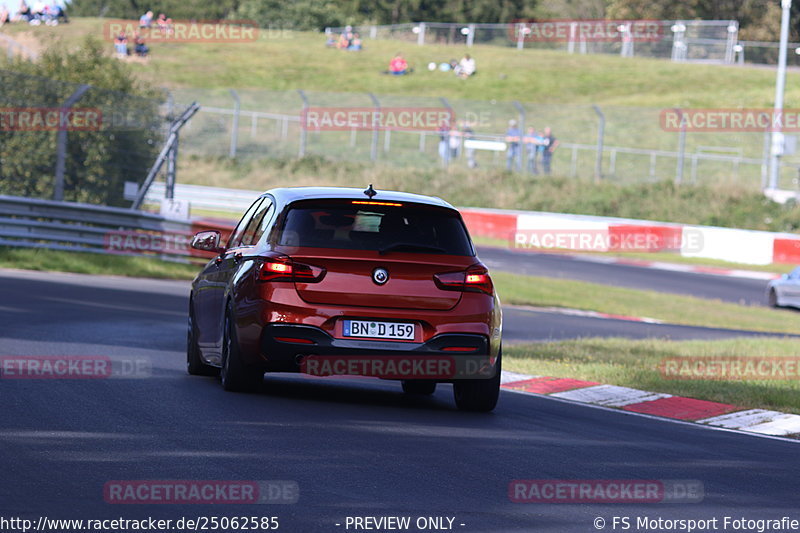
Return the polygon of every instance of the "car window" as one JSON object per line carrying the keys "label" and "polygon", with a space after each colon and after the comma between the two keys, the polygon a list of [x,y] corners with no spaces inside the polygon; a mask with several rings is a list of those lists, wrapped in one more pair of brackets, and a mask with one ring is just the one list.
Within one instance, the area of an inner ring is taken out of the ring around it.
{"label": "car window", "polygon": [[267,225],[269,224],[273,210],[273,205],[270,199],[265,199],[256,211],[243,235],[241,243],[244,246],[255,245],[262,236]]}
{"label": "car window", "polygon": [[451,255],[474,256],[474,251],[466,230],[457,213],[450,209],[414,204],[387,203],[355,201],[300,202],[287,212],[278,241],[278,245],[334,248],[341,249],[386,251],[391,250],[425,253],[439,253]]}
{"label": "car window", "polygon": [[230,239],[229,239],[227,248],[233,248],[239,246],[241,242],[243,234],[254,214],[264,199],[259,197],[250,207],[246,212],[232,233]]}
{"label": "car window", "polygon": [[790,273],[789,278],[794,279],[800,279],[800,267],[797,267]]}

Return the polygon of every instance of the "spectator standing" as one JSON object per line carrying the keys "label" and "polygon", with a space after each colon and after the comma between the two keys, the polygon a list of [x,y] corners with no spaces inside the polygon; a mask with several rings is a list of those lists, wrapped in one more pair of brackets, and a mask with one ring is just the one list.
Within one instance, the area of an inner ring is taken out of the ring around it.
{"label": "spectator standing", "polygon": [[0,5],[0,26],[1,28],[4,24],[12,22],[11,21],[10,13],[9,11],[5,5]]}
{"label": "spectator standing", "polygon": [[527,134],[524,138],[524,142],[526,146],[528,158],[527,167],[528,172],[535,174],[539,174],[537,162],[538,154],[543,143],[543,137],[542,137],[536,133],[535,128],[529,126]]}
{"label": "spectator standing", "polygon": [[461,132],[459,129],[460,124],[453,123],[449,131],[449,140],[450,158],[451,160],[456,159],[460,155],[461,147]]}
{"label": "spectator standing", "polygon": [[437,131],[440,137],[438,148],[439,155],[442,161],[443,166],[446,167],[449,162],[450,151],[449,144],[450,128],[447,122],[443,121]]}
{"label": "spectator standing", "polygon": [[551,160],[553,153],[560,142],[552,135],[551,128],[546,127],[543,132],[544,134],[542,142],[542,165],[545,174],[551,174]]}
{"label": "spectator standing", "polygon": [[511,171],[512,163],[513,162],[517,170],[521,170],[520,147],[521,133],[517,126],[516,120],[509,120],[509,127],[505,135],[505,141],[507,145],[507,154],[506,169]]}
{"label": "spectator standing", "polygon": [[[469,168],[477,168],[477,163],[475,157],[475,148],[470,148],[465,146],[464,149],[466,154],[467,160],[467,164]],[[474,131],[467,122],[462,122],[461,134],[463,139],[465,143],[474,137]]]}

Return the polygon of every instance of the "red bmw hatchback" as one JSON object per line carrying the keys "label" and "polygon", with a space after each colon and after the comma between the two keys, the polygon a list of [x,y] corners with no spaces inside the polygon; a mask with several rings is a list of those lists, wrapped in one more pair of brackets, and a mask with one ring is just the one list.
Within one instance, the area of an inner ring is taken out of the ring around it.
{"label": "red bmw hatchback", "polygon": [[[302,372],[314,362],[314,368],[364,369],[347,363],[368,361],[387,371],[367,374],[401,381],[405,393],[432,394],[439,382],[452,383],[459,409],[490,412],[497,404],[500,383],[502,312],[488,270],[479,260],[458,210],[438,197],[365,189],[305,187],[272,189],[263,194],[249,208],[224,245],[217,231],[198,232],[191,243],[194,248],[217,253],[194,280],[190,297],[187,357],[188,373],[196,375],[219,374],[225,390],[250,391],[263,381],[264,372]],[[439,369],[432,373],[402,373],[403,369]],[[440,371],[451,361],[457,371]],[[485,361],[476,372],[476,359]],[[422,365],[436,360],[440,365]]]}

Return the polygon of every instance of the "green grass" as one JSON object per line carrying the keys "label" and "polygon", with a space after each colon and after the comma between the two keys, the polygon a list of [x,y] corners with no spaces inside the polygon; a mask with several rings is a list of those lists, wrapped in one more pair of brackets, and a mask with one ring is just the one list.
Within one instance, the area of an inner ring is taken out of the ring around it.
{"label": "green grass", "polygon": [[771,409],[800,414],[800,380],[749,381],[745,380],[685,380],[665,379],[658,370],[659,364],[664,358],[687,357],[796,357],[800,349],[800,341],[784,339],[740,339],[712,341],[684,341],[605,339],[592,338],[550,343],[504,346],[504,370],[534,375],[575,378],[585,380],[732,404],[743,407]]}
{"label": "green grass", "polygon": [[[152,55],[146,62],[130,62],[131,69],[146,83],[172,89],[177,104],[198,100],[204,105],[231,108],[233,104],[228,88],[238,89],[244,110],[299,114],[302,102],[296,89],[305,89],[312,106],[372,106],[368,91],[381,97],[383,106],[442,106],[441,97],[447,98],[459,118],[479,117],[476,133],[500,133],[518,113],[512,102],[524,102],[529,122],[539,128],[550,125],[563,142],[595,145],[598,119],[591,105],[601,105],[606,116],[605,145],[676,151],[678,134],[661,130],[659,112],[665,108],[681,107],[770,108],[774,97],[774,71],[764,68],[674,63],[663,59],[623,58],[613,55],[582,55],[550,50],[518,50],[509,46],[477,45],[469,51],[478,61],[479,73],[469,81],[423,67],[430,62],[446,61],[468,50],[460,46],[414,44],[388,40],[366,41],[366,50],[356,53],[325,48],[322,33],[265,31],[259,41],[246,43],[151,43]],[[298,152],[297,123],[290,124],[287,141],[275,132],[281,127],[270,119],[260,119],[257,134],[251,137],[247,118],[240,123],[241,157],[292,156]],[[2,28],[25,42],[62,46],[77,45],[85,34],[103,38],[103,19],[77,18],[68,25],[32,28],[21,24]],[[613,173],[608,149],[603,164],[608,180],[623,182],[674,179],[676,163],[673,157],[658,157],[651,168],[649,155],[618,154]],[[199,113],[182,137],[182,153],[226,154],[230,125],[218,115]],[[713,147],[759,160],[762,155],[764,135],[756,133],[693,133],[687,136],[686,157]],[[309,135],[308,151],[330,158],[368,161],[370,153],[369,131],[359,134],[359,142],[351,147],[348,132],[327,132]],[[697,168],[697,181],[746,185],[756,191],[760,186],[760,164],[742,163],[738,169],[728,162],[700,161]],[[437,166],[436,141],[429,138],[425,152],[420,154],[418,135],[393,132],[391,152],[380,157],[395,166]],[[399,77],[382,75],[389,59],[400,48],[416,68],[414,75]],[[788,73],[786,107],[800,100],[800,72]],[[578,176],[593,175],[594,153],[582,150],[575,164]],[[568,172],[572,153],[565,147],[554,154],[555,172]],[[794,169],[787,167],[781,173],[779,187],[793,189]],[[478,160],[482,167],[503,165],[482,152]],[[800,163],[800,154],[784,157],[786,164]],[[691,159],[687,159],[685,181],[691,181]]]}
{"label": "green grass", "polygon": [[0,247],[0,268],[10,268],[31,270],[68,272],[98,275],[110,275],[188,280],[193,278],[199,270],[198,266],[146,257],[136,256],[122,256],[26,248]]}
{"label": "green grass", "polygon": [[[311,91],[353,91],[483,100],[489,98],[504,101],[520,100],[545,103],[598,104],[636,106],[729,106],[770,107],[774,96],[774,73],[771,69],[730,67],[696,64],[678,64],[659,59],[623,58],[613,55],[571,55],[561,51],[527,49],[522,51],[502,46],[476,45],[468,51],[476,58],[479,72],[473,79],[463,80],[438,72],[428,72],[425,67],[430,61],[439,62],[459,57],[468,50],[463,46],[429,45],[419,47],[412,43],[384,40],[365,40],[366,49],[359,54],[324,48],[325,37],[322,33],[264,31],[258,41],[246,43],[152,43],[150,62],[131,65],[142,77],[159,85],[196,88],[246,88],[280,90],[303,89]],[[70,24],[54,27],[4,26],[3,32],[32,35],[45,45],[59,39],[73,45],[85,35],[103,36],[103,19],[72,18]],[[416,71],[413,75],[399,78],[381,75],[391,57],[398,50],[402,51]],[[787,78],[786,102],[800,101],[800,73],[790,72]]]}
{"label": "green grass", "polygon": [[790,310],[775,310],[767,308],[741,305],[714,300],[679,295],[617,287],[587,282],[518,275],[495,271],[491,274],[503,304],[572,308],[621,315],[651,318],[674,324],[760,331],[800,334],[800,313]]}

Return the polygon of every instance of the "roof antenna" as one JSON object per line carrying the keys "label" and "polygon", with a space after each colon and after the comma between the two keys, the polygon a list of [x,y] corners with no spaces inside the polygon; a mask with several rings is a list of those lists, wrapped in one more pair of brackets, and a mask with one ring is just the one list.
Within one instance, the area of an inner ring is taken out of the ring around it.
{"label": "roof antenna", "polygon": [[370,183],[368,188],[362,192],[367,196],[367,197],[371,199],[375,196],[377,195],[377,193],[374,189],[372,184]]}

